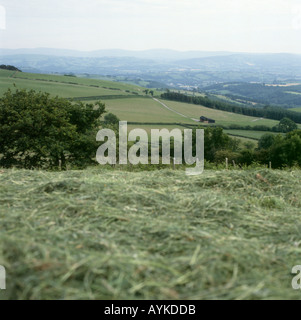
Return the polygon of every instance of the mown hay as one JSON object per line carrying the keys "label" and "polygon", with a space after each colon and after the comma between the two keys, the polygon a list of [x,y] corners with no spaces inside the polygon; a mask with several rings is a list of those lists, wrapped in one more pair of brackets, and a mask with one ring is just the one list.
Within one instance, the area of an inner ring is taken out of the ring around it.
{"label": "mown hay", "polygon": [[292,267],[301,264],[301,188],[300,183],[301,171],[281,171],[261,170],[239,171],[207,171],[199,177],[187,177],[184,172],[167,170],[143,172],[116,171],[96,168],[91,170],[50,173],[41,171],[3,170],[0,174],[0,264],[7,268],[7,291],[0,291],[0,299],[300,299],[301,293],[292,289]]}

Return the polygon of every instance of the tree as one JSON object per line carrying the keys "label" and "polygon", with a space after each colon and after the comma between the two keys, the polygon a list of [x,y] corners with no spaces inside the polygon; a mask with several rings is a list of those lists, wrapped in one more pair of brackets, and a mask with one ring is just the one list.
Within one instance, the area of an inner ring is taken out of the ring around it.
{"label": "tree", "polygon": [[23,72],[21,70],[13,66],[9,65],[0,65],[0,69],[8,70],[13,71]]}
{"label": "tree", "polygon": [[205,154],[205,159],[209,161],[214,161],[215,155],[217,151],[221,150],[225,150],[229,149],[231,140],[229,136],[228,135],[224,133],[222,128],[215,128],[209,127],[204,130],[204,136],[205,144],[204,148]]}
{"label": "tree", "polygon": [[280,122],[278,127],[281,132],[287,133],[295,130],[299,128],[298,127],[296,123],[292,120],[288,118],[283,118]]}
{"label": "tree", "polygon": [[197,96],[190,96],[176,92],[169,92],[171,91],[161,94],[161,98],[169,100],[176,101],[191,103],[204,106],[208,108],[249,116],[271,119],[279,121],[285,117],[290,119],[297,123],[301,123],[301,113],[285,109],[286,108],[266,106],[265,108],[243,107],[237,105],[232,103],[227,103],[222,101],[218,101],[215,99],[211,99],[210,95],[206,95],[205,97]]}
{"label": "tree", "polygon": [[240,164],[250,166],[253,162],[255,160],[255,156],[253,150],[246,149],[241,151],[237,160]]}
{"label": "tree", "polygon": [[263,163],[267,163],[268,161],[272,161],[273,167],[276,168],[280,168],[286,166],[290,167],[296,164],[301,165],[301,130],[296,130],[285,135],[287,136],[284,137],[280,135],[276,136],[273,145],[267,150],[262,149],[258,155],[259,160]]}
{"label": "tree", "polygon": [[254,142],[248,141],[243,144],[246,149],[249,150],[254,150],[256,146],[256,144]]}
{"label": "tree", "polygon": [[266,133],[268,134],[264,134],[260,139],[258,143],[258,149],[260,150],[264,149],[266,150],[268,149],[274,144],[275,140],[275,135],[274,135],[270,133]]}
{"label": "tree", "polygon": [[230,138],[229,145],[229,150],[234,151],[232,152],[237,152],[239,150],[240,144],[240,140],[237,138]]}
{"label": "tree", "polygon": [[104,119],[104,123],[106,124],[113,125],[119,124],[120,120],[117,116],[111,113],[107,113],[109,114],[105,115]]}
{"label": "tree", "polygon": [[230,150],[220,150],[216,152],[215,155],[214,161],[217,163],[225,163],[226,158],[228,158],[229,163],[233,163],[231,162],[233,161],[237,162],[237,160],[239,156],[239,154]]}
{"label": "tree", "polygon": [[73,103],[68,100],[57,97],[53,98],[46,93],[36,92],[33,90],[17,90],[14,93],[9,89],[0,100],[0,166],[7,167],[15,166],[29,169],[36,168],[56,168],[61,164],[64,169],[68,163],[74,165],[82,167],[94,161],[92,159],[97,149],[97,143],[95,137],[100,124],[99,119],[105,111],[105,105],[99,102],[95,104],[84,104],[81,102]]}

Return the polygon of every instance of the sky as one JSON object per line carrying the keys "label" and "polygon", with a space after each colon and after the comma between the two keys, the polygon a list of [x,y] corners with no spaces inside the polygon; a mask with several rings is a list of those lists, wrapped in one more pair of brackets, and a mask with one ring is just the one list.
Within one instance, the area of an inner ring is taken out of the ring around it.
{"label": "sky", "polygon": [[70,49],[85,51],[111,49],[144,50],[158,48],[172,49],[182,51],[196,50],[207,51],[264,52],[282,52],[301,53],[301,0],[79,0],[0,0],[0,47],[13,49],[22,48],[35,48],[40,47]]}

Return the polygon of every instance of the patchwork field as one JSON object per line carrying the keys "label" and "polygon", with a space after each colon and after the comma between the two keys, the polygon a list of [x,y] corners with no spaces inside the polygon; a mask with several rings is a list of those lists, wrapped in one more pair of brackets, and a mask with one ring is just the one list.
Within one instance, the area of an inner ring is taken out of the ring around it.
{"label": "patchwork field", "polygon": [[[263,125],[272,127],[278,124],[278,121],[257,118],[215,110],[196,105],[171,101],[161,100],[169,109],[166,108],[158,102],[145,95],[143,87],[124,83],[104,80],[90,79],[68,76],[24,73],[4,70],[0,70],[0,96],[9,88],[15,90],[15,86],[19,89],[32,89],[47,92],[54,96],[59,96],[89,102],[100,100],[106,104],[107,111],[115,114],[122,120],[138,123],[136,126],[130,125],[129,128],[140,127],[150,132],[151,128],[166,128],[170,130],[174,128],[179,128],[184,129],[182,125],[189,124],[197,124],[196,120],[203,116],[215,119],[216,124],[226,126],[233,124],[253,127],[257,125]],[[236,130],[226,131],[232,135],[247,139],[258,139],[266,132]],[[154,93],[160,95],[159,91]]]}
{"label": "patchwork field", "polygon": [[103,96],[112,96],[116,95],[120,96],[135,95],[131,92],[142,94],[140,87],[107,81],[86,79],[73,77],[49,75],[23,73],[3,70],[0,70],[0,96],[9,88],[14,89],[14,83],[18,89],[33,89],[39,91],[44,91],[56,96],[57,95],[65,98],[84,97],[99,97],[99,99]]}
{"label": "patchwork field", "polygon": [[159,123],[185,123],[196,124],[195,122],[189,119],[181,117],[181,116],[166,109],[160,104],[152,99],[140,98],[132,98],[134,99],[102,100],[105,102],[107,110],[115,114],[122,120],[126,120],[130,122],[139,122],[144,123],[148,122]]}
{"label": "patchwork field", "polygon": [[193,118],[199,119],[202,115],[203,116],[216,120],[216,124],[224,125],[226,126],[232,124],[239,124],[243,126],[248,126],[264,125],[272,127],[279,123],[278,121],[266,119],[257,118],[236,114],[231,113],[218,110],[211,109],[197,105],[177,102],[164,100],[164,103],[169,107],[178,112]]}
{"label": "patchwork field", "polygon": [[[206,171],[203,175],[196,177],[187,177],[184,172],[167,170],[148,172],[113,171],[101,167],[84,171],[52,172],[13,170],[0,170],[0,217],[1,221],[0,238],[0,260],[7,270],[7,291],[0,291],[0,299],[173,299],[300,299],[300,292],[292,289],[292,267],[301,264],[300,247],[301,172],[297,171],[252,170],[248,171]],[[258,174],[266,180],[257,180]]]}

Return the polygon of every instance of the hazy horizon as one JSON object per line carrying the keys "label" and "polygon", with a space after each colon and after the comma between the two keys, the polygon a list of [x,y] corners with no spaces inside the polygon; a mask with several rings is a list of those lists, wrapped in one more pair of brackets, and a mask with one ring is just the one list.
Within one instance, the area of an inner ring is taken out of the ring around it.
{"label": "hazy horizon", "polygon": [[286,53],[301,54],[300,38],[301,34],[301,5],[299,0],[173,0],[87,0],[83,2],[78,0],[44,0],[42,6],[38,0],[0,0],[0,47],[4,49],[26,49],[47,48],[82,51],[86,52],[104,50],[119,50],[140,51],[161,49],[184,52],[191,51],[231,52],[238,53]]}
{"label": "hazy horizon", "polygon": [[218,50],[185,50],[181,50],[166,48],[155,48],[157,47],[146,49],[140,49],[134,50],[136,49],[113,48],[102,48],[90,50],[86,49],[76,49],[51,47],[30,47],[26,48],[22,47],[11,48],[1,47],[0,43],[0,50],[9,50],[13,51],[24,50],[53,50],[70,51],[88,53],[103,51],[114,51],[137,52],[160,51],[171,51],[181,53],[187,53],[192,52],[199,53],[197,52],[204,53],[218,53],[223,54],[221,53],[230,54],[284,54],[301,55],[301,52],[297,53],[286,51],[272,52],[264,52],[256,51],[252,52],[248,51],[240,51]]}

